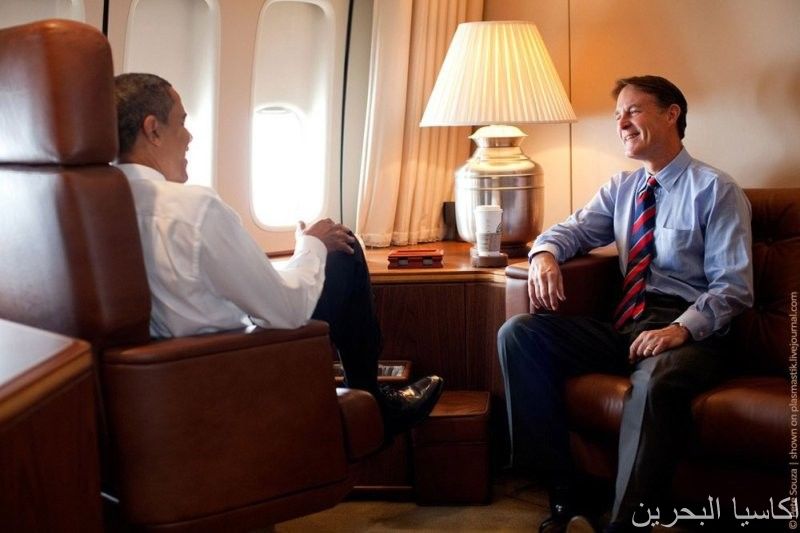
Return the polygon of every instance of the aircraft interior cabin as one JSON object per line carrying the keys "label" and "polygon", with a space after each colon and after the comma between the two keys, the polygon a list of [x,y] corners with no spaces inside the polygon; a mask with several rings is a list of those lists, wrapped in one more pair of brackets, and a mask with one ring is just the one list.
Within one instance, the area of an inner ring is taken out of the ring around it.
{"label": "aircraft interior cabin", "polygon": [[423,531],[564,533],[794,531],[799,519],[798,299],[800,272],[800,1],[786,0],[0,0],[0,532],[346,532]]}

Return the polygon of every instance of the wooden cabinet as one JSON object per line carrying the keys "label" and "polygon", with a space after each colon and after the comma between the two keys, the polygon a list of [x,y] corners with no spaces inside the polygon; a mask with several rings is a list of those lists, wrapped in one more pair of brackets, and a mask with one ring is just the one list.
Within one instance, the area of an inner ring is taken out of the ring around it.
{"label": "wooden cabinet", "polygon": [[376,308],[384,338],[383,359],[411,359],[415,377],[435,373],[444,377],[447,389],[492,390],[493,372],[497,364],[496,335],[504,316],[504,287],[493,282],[479,283],[391,283],[374,285]]}
{"label": "wooden cabinet", "polygon": [[[383,359],[403,359],[413,361],[413,378],[435,373],[445,378],[445,390],[486,390],[491,392],[491,439],[498,465],[506,462],[507,435],[503,381],[497,354],[497,332],[505,320],[505,268],[477,268],[470,265],[468,243],[436,243],[435,247],[445,249],[444,267],[440,269],[387,269],[389,249],[371,249],[367,254],[376,303],[376,309],[384,339]],[[394,469],[406,468],[398,463]]]}
{"label": "wooden cabinet", "polygon": [[367,254],[376,301],[376,308],[384,338],[383,359],[405,359],[413,361],[414,376],[420,376],[435,373],[443,376],[447,390],[491,390],[494,396],[502,397],[502,380],[497,359],[496,335],[505,318],[505,277],[503,268],[477,268],[469,265],[469,243],[444,242],[435,244],[445,250],[444,267],[440,269],[387,269],[389,249],[370,249]]}
{"label": "wooden cabinet", "polygon": [[414,376],[420,376],[435,373],[442,375],[449,385],[458,383],[461,387],[466,386],[467,378],[465,343],[465,324],[464,320],[465,300],[464,287],[459,284],[428,284],[403,283],[399,284],[383,284],[374,286],[376,301],[376,311],[380,321],[384,343],[382,359],[405,359],[413,361]]}

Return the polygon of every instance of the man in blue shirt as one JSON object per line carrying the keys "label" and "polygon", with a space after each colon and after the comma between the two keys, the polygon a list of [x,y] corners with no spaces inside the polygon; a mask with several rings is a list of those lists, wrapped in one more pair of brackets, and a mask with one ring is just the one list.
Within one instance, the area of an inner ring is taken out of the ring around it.
{"label": "man in blue shirt", "polygon": [[[626,156],[643,162],[643,168],[614,175],[586,206],[538,237],[529,255],[529,294],[534,307],[542,312],[514,316],[501,329],[498,336],[499,353],[505,380],[515,466],[543,473],[550,492],[551,516],[540,525],[540,531],[563,531],[574,514],[574,475],[562,396],[565,378],[595,372],[630,374],[632,386],[626,395],[620,432],[619,454],[614,507],[607,531],[642,530],[631,525],[635,510],[656,506],[667,499],[678,448],[690,415],[690,399],[720,380],[726,364],[722,346],[731,318],[753,304],[750,205],[741,189],[727,174],[691,157],[682,144],[686,125],[687,103],[681,91],[668,80],[654,75],[619,79],[612,94],[618,99],[614,117]],[[612,322],[551,314],[565,298],[559,264],[590,249],[616,242],[624,282],[623,295]],[[575,531],[587,521],[577,516],[568,524]]]}

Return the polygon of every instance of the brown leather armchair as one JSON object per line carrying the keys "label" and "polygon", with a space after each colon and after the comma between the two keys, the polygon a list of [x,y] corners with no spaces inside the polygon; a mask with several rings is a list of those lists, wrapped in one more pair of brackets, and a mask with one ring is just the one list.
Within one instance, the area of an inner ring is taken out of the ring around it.
{"label": "brown leather armchair", "polygon": [[[688,446],[673,483],[674,492],[680,500],[703,502],[711,495],[731,502],[734,496],[742,507],[746,503],[762,510],[773,496],[776,503],[790,494],[789,452],[791,448],[790,423],[791,308],[793,295],[796,313],[797,293],[800,287],[800,188],[784,189],[753,189],[745,191],[752,205],[755,305],[734,320],[731,326],[730,376],[725,382],[695,399],[692,408],[694,423]],[[565,386],[573,455],[583,472],[602,478],[613,479],[616,469],[618,434],[624,395],[629,387],[629,379],[616,376],[593,374],[570,379]],[[562,264],[567,299],[560,312],[609,317],[619,297],[621,278],[617,256],[594,252]],[[527,263],[507,267],[506,317],[530,311],[527,289]]]}
{"label": "brown leather armchair", "polygon": [[60,19],[0,30],[0,282],[0,317],[89,341],[92,348],[99,394],[105,488],[119,499],[124,520],[147,529],[247,531],[335,505],[352,486],[356,462],[380,446],[384,430],[375,400],[366,392],[341,389],[335,392],[327,325],[317,321],[296,330],[246,330],[186,338],[152,340],[148,332],[150,300],[131,193],[124,175],[108,163],[116,157],[117,141],[110,48],[104,36],[89,26]]}

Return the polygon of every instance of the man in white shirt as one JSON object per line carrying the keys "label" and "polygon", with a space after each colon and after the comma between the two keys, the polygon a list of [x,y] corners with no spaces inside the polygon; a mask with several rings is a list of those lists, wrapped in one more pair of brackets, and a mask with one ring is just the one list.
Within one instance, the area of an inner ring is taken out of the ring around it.
{"label": "man in white shirt", "polygon": [[381,348],[380,331],[373,307],[371,286],[363,251],[347,227],[325,218],[307,227],[302,221],[297,225],[295,254],[283,268],[277,269],[241,225],[238,215],[210,188],[186,184],[186,153],[192,137],[184,124],[186,114],[179,95],[166,80],[151,74],[122,74],[115,79],[120,149],[117,165],[125,174],[132,189],[152,299],[150,331],[154,337],[186,336],[232,329],[253,324],[268,328],[298,328],[312,318],[329,322],[331,337],[338,350],[348,386],[372,392],[381,407],[388,432],[398,433],[427,417],[443,389],[441,377],[428,376],[403,389],[378,388],[377,363]]}

